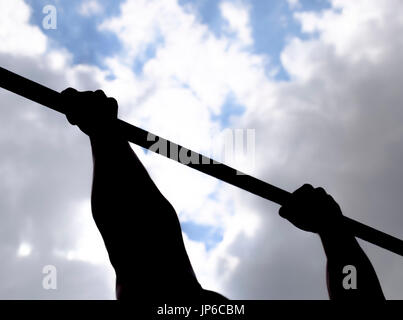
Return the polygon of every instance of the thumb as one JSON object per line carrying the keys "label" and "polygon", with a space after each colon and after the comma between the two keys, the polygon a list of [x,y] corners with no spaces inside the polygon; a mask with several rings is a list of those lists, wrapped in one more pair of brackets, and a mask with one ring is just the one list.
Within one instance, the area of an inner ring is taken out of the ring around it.
{"label": "thumb", "polygon": [[288,220],[289,214],[289,210],[286,205],[282,205],[284,206],[280,207],[279,212],[279,216],[283,218]]}

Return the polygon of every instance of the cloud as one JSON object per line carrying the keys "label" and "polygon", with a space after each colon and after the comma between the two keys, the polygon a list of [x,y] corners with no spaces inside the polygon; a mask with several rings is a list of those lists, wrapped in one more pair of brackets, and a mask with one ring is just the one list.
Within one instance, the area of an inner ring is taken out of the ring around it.
{"label": "cloud", "polygon": [[[257,105],[245,105],[250,110],[240,121],[240,126],[256,128],[257,135],[257,156],[258,176],[291,192],[306,182],[325,187],[340,204],[345,215],[402,238],[401,200],[400,193],[403,188],[400,164],[402,156],[399,145],[402,138],[400,123],[402,116],[400,105],[403,98],[399,89],[401,78],[400,40],[392,40],[394,34],[403,27],[400,19],[391,14],[399,9],[402,3],[366,1],[362,2],[332,1],[332,8],[319,13],[303,12],[295,15],[305,32],[316,33],[306,40],[293,38],[282,52],[281,59],[286,70],[292,77],[290,82],[272,84],[270,100],[266,96],[256,97]],[[271,208],[267,203],[256,201],[250,205],[260,212],[261,227],[247,248],[240,250],[241,243],[246,245],[241,236],[232,246],[244,263],[240,263],[228,284],[228,290],[235,293],[235,297],[260,298],[325,298],[324,255],[316,237],[294,230],[276,215],[277,208]],[[399,268],[401,258],[389,252],[362,242],[379,275],[386,297],[395,299],[402,297],[402,283]],[[259,252],[250,263],[244,252]],[[258,272],[252,272],[256,266],[263,266]],[[256,278],[249,274],[260,274]]]}
{"label": "cloud", "polygon": [[[78,135],[77,131],[67,126],[64,117],[3,90],[0,93],[1,108],[0,147],[2,155],[0,165],[0,187],[2,191],[0,199],[1,222],[0,227],[0,252],[3,259],[1,277],[0,297],[6,299],[48,299],[75,298],[79,299],[98,298],[113,299],[114,275],[110,266],[99,234],[91,220],[90,212],[79,209],[82,203],[89,201],[91,169],[91,159],[86,138]],[[1,30],[1,40],[4,44],[0,53],[0,62],[1,66],[21,74],[55,89],[60,90],[70,85],[85,88],[96,88],[100,85],[95,78],[102,72],[95,67],[71,66],[71,55],[65,49],[52,49],[42,31],[29,23],[31,9],[22,1],[15,1],[11,4],[5,1],[0,1],[0,19],[5,25]],[[57,290],[46,290],[42,287],[43,267],[50,264],[54,265],[58,272],[58,281],[59,285]],[[96,256],[92,254],[94,248],[102,250]],[[84,249],[85,255],[74,256],[75,252],[82,253]]]}
{"label": "cloud", "polygon": [[103,8],[97,0],[86,0],[88,1],[84,1],[79,8],[79,13],[84,16],[88,16],[95,15],[99,14],[103,12]]}
{"label": "cloud", "polygon": [[[278,83],[264,73],[268,56],[253,54],[249,7],[242,3],[221,2],[220,11],[225,24],[219,37],[193,14],[173,0],[165,1],[125,1],[118,16],[108,18],[99,25],[99,32],[113,32],[123,45],[123,50],[104,60],[107,72],[93,65],[73,65],[71,55],[67,50],[51,48],[41,30],[29,24],[29,8],[21,1],[12,2],[21,13],[4,8],[0,14],[14,15],[0,34],[2,41],[11,44],[0,52],[0,64],[57,90],[72,86],[80,90],[102,89],[119,100],[121,118],[198,151],[208,153],[223,134],[224,129],[218,120],[229,97],[245,109],[229,120],[231,127],[256,129],[256,168],[247,172],[290,191],[307,182],[324,186],[339,202],[346,215],[400,237],[403,223],[401,216],[401,119],[401,41],[396,36],[403,27],[396,13],[401,2],[357,1],[332,1],[332,7],[319,13],[299,11],[294,17],[308,37],[290,39],[281,55],[281,62],[292,80]],[[1,254],[8,259],[3,268],[1,298],[113,298],[113,272],[106,258],[102,240],[91,220],[88,210],[91,174],[91,157],[87,139],[74,128],[67,126],[63,117],[3,91],[0,95],[0,148],[2,156],[0,167]],[[204,243],[184,237],[195,270],[204,287],[220,291],[231,298],[326,299],[325,260],[319,239],[314,235],[297,230],[277,215],[277,206],[161,157],[133,146],[160,189],[173,205],[182,221],[221,229],[223,239],[208,250]],[[378,272],[387,298],[402,298],[400,257],[363,243]],[[62,285],[57,292],[47,292],[41,287],[42,267],[47,264],[57,265]],[[28,34],[38,45],[22,41]],[[134,72],[136,61],[141,61],[141,69]]]}
{"label": "cloud", "polygon": [[226,29],[230,32],[234,32],[237,34],[237,38],[243,45],[247,46],[253,44],[253,40],[251,34],[251,28],[249,18],[249,10],[246,6],[241,3],[225,2],[220,3],[221,14],[223,18],[227,21],[228,25]]}
{"label": "cloud", "polygon": [[[21,1],[13,1],[12,3],[2,0],[0,4],[1,17],[0,22],[0,40],[2,44],[0,50],[1,53],[11,53],[21,55],[28,55],[44,53],[47,43],[46,36],[42,33],[38,27],[29,24],[29,19],[31,12],[31,8]],[[24,42],[20,40],[24,38]]]}

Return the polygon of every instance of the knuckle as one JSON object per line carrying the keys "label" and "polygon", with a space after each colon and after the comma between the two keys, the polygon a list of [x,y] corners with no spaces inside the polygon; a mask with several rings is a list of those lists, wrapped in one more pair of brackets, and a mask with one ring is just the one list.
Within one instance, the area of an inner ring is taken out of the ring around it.
{"label": "knuckle", "polygon": [[117,105],[117,100],[116,99],[112,97],[108,97],[108,100],[111,104],[116,105]]}
{"label": "knuckle", "polygon": [[327,194],[327,193],[324,188],[320,187],[316,188],[315,187],[315,191],[319,194]]}
{"label": "knuckle", "polygon": [[339,206],[332,196],[328,194],[327,195],[327,199],[330,203],[337,204],[335,205]]}
{"label": "knuckle", "polygon": [[69,87],[67,88],[60,93],[63,95],[76,93],[77,91],[77,90],[71,87]]}
{"label": "knuckle", "polygon": [[308,183],[304,184],[301,188],[302,189],[308,189],[306,190],[310,189],[314,189],[312,185],[310,184],[306,184]]}
{"label": "knuckle", "polygon": [[109,97],[108,100],[109,103],[112,111],[114,114],[115,115],[117,115],[118,111],[118,103],[116,99],[112,97]]}
{"label": "knuckle", "polygon": [[310,191],[314,190],[313,186],[309,184],[305,184],[299,188],[295,191],[294,190],[293,195],[297,195],[304,194]]}
{"label": "knuckle", "polygon": [[106,97],[106,95],[103,90],[99,89],[94,92],[94,93],[99,96],[102,97]]}

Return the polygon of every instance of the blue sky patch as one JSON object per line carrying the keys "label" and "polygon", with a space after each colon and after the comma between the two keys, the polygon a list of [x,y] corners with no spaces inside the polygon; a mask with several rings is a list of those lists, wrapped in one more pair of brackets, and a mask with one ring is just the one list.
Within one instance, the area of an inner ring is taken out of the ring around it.
{"label": "blue sky patch", "polygon": [[[274,80],[285,81],[290,80],[289,76],[283,67],[280,60],[280,55],[282,51],[287,44],[288,39],[293,36],[297,36],[302,39],[310,38],[314,35],[301,34],[300,25],[293,17],[294,12],[299,11],[321,11],[330,7],[330,2],[327,0],[301,0],[299,5],[296,9],[291,9],[286,0],[280,1],[254,0],[252,1],[240,1],[240,3],[245,3],[250,9],[250,21],[252,29],[252,36],[254,40],[254,45],[251,49],[251,53],[262,54],[269,57],[269,62],[266,67],[266,73],[269,75],[274,68],[279,69]],[[220,1],[208,0],[200,0],[196,2],[189,0],[179,0],[180,5],[191,7],[193,12],[196,12],[200,21],[208,26],[210,31],[218,37],[222,35],[223,20],[221,16],[220,7]]]}
{"label": "blue sky patch", "polygon": [[211,119],[214,121],[219,121],[220,124],[222,128],[230,128],[231,126],[231,117],[233,116],[242,115],[245,110],[244,106],[237,103],[237,100],[233,93],[230,93],[227,97],[224,103],[221,108],[221,111],[219,115],[211,115]]}
{"label": "blue sky patch", "polygon": [[[97,31],[97,27],[105,18],[120,14],[120,5],[124,0],[117,0],[99,1],[103,8],[102,12],[94,15],[86,16],[79,14],[79,9],[83,1],[75,0],[63,1],[35,0],[26,0],[32,9],[31,23],[40,27],[42,31],[51,41],[51,47],[64,47],[73,54],[73,64],[92,64],[104,69],[103,60],[104,58],[112,55],[120,50],[121,46],[120,42],[113,33],[104,31]],[[42,21],[46,15],[42,11],[46,5],[54,5],[57,11],[57,28],[47,30],[42,27]]]}
{"label": "blue sky patch", "polygon": [[144,65],[151,59],[155,58],[158,48],[164,44],[164,39],[162,35],[158,35],[155,41],[151,43],[148,44],[143,53],[138,56],[133,63],[133,71],[138,75],[142,73]]}
{"label": "blue sky patch", "polygon": [[217,244],[223,240],[223,231],[216,227],[207,225],[203,225],[195,223],[191,221],[181,222],[182,231],[187,234],[187,235],[191,240],[205,243],[207,251],[214,248]]}
{"label": "blue sky patch", "polygon": [[[103,9],[100,13],[88,16],[79,15],[79,9],[83,2],[78,0],[63,1],[57,0],[25,0],[32,7],[31,23],[40,27],[43,32],[51,39],[51,46],[64,47],[73,54],[73,63],[77,64],[82,63],[93,64],[105,69],[103,62],[104,58],[119,52],[122,48],[121,43],[112,32],[105,31],[99,32],[96,27],[106,19],[120,14],[120,6],[125,0],[109,0],[99,1]],[[275,68],[279,70],[275,77],[276,80],[289,80],[288,74],[281,66],[280,55],[291,36],[297,36],[302,39],[312,37],[312,35],[301,34],[299,23],[293,18],[293,12],[302,10],[319,11],[329,8],[331,4],[326,0],[301,0],[298,8],[292,11],[286,1],[252,0],[254,1],[243,1],[250,9],[250,18],[254,45],[251,49],[251,53],[263,54],[269,57],[269,61],[266,72],[268,73]],[[206,0],[193,1],[189,0],[177,0],[184,8],[191,7],[191,11],[197,15],[200,22],[208,26],[210,31],[218,36],[222,36],[222,29],[224,21],[221,16],[220,9],[220,1]],[[47,30],[42,28],[42,21],[45,15],[42,11],[45,5],[55,5],[58,15],[57,30]],[[144,56],[134,62],[134,70],[137,74],[141,72],[144,65],[147,61],[155,56],[156,49],[163,39],[158,39],[158,41],[147,48]]]}

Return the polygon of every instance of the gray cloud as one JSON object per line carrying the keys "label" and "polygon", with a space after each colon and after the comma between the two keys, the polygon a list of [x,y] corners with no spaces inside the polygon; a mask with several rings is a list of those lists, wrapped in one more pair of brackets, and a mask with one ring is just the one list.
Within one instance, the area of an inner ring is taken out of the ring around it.
{"label": "gray cloud", "polygon": [[[0,211],[1,215],[0,234],[0,251],[2,259],[0,278],[1,285],[0,298],[9,299],[58,299],[62,298],[71,299],[103,298],[110,299],[114,297],[112,271],[106,260],[103,266],[76,260],[70,260],[57,254],[57,250],[67,252],[77,247],[77,228],[81,227],[76,217],[83,212],[77,212],[77,204],[89,198],[91,187],[92,162],[88,138],[69,125],[63,116],[1,89],[0,128]],[[68,82],[64,74],[50,71],[41,64],[39,59],[21,58],[2,54],[0,58],[0,65],[20,73],[48,86],[57,89],[66,87]],[[42,268],[49,264],[55,265],[58,272],[58,290],[48,290],[42,289]],[[21,242],[30,243],[33,252],[27,257],[17,257],[17,251]],[[99,246],[104,245],[100,239]],[[88,86],[92,84],[84,80]]]}
{"label": "gray cloud", "polygon": [[[296,79],[289,83],[278,86],[275,92],[275,109],[281,112],[282,117],[274,117],[269,108],[260,100],[262,110],[266,106],[268,111],[251,114],[241,122],[243,127],[256,129],[258,160],[261,169],[258,174],[260,178],[292,192],[305,182],[324,187],[340,204],[345,215],[403,239],[403,189],[402,150],[403,132],[401,125],[403,117],[401,84],[403,80],[403,65],[400,56],[402,41],[396,39],[396,31],[403,28],[400,22],[389,17],[385,27],[375,28],[377,45],[383,50],[380,58],[373,61],[364,57],[355,61],[349,57],[355,53],[337,54],[333,45],[315,39],[296,48],[309,53],[305,61],[307,70],[312,65],[318,66],[314,73],[306,79]],[[325,256],[320,246],[320,240],[303,234],[276,216],[278,208],[258,200],[250,200],[247,204],[259,211],[261,226],[255,238],[248,242],[240,237],[233,246],[234,253],[243,260],[227,285],[228,292],[235,292],[235,298],[326,298],[324,265]],[[361,243],[374,265],[387,298],[392,299],[403,299],[402,257],[361,241]],[[309,43],[315,43],[315,48],[310,52]],[[282,154],[277,159],[273,154]]]}
{"label": "gray cloud", "polygon": [[[401,141],[403,133],[401,129],[403,95],[400,89],[403,67],[400,57],[402,42],[397,36],[403,27],[393,17],[383,16],[386,27],[370,27],[371,37],[364,33],[362,37],[382,48],[382,58],[374,61],[365,57],[354,61],[348,54],[337,53],[334,45],[318,40],[313,50],[303,44],[298,48],[307,54],[302,66],[317,68],[307,79],[297,79],[271,87],[274,102],[267,102],[261,92],[252,93],[256,98],[256,112],[248,113],[235,124],[239,127],[256,129],[258,171],[255,175],[290,192],[306,182],[325,187],[340,204],[346,215],[402,238],[403,222],[401,193],[403,181]],[[91,157],[87,138],[68,125],[63,116],[1,90],[0,95],[0,255],[2,259],[0,298],[113,298],[113,276],[108,261],[103,266],[68,259],[55,255],[55,249],[67,251],[77,245],[76,231],[78,227],[76,204],[89,198],[91,177]],[[252,212],[258,212],[261,224],[253,237],[246,237],[241,233],[228,248],[229,253],[240,258],[240,263],[225,284],[225,294],[232,298],[281,299],[327,299],[325,283],[325,258],[319,239],[315,236],[298,230],[277,216],[277,206],[242,192],[227,189]],[[362,242],[379,275],[387,298],[403,298],[402,258],[398,256]],[[69,82],[63,72],[48,69],[41,59],[0,54],[0,65],[20,73],[58,90],[64,89]],[[59,269],[60,289],[54,292],[42,290],[42,266],[53,263]],[[99,85],[87,72],[75,73],[75,85],[81,89],[96,89]],[[29,242],[34,250],[28,257],[16,257],[21,241]],[[226,271],[223,258],[217,273]],[[364,40],[357,48],[361,50],[367,44]],[[293,74],[297,71],[288,66],[288,70]]]}

